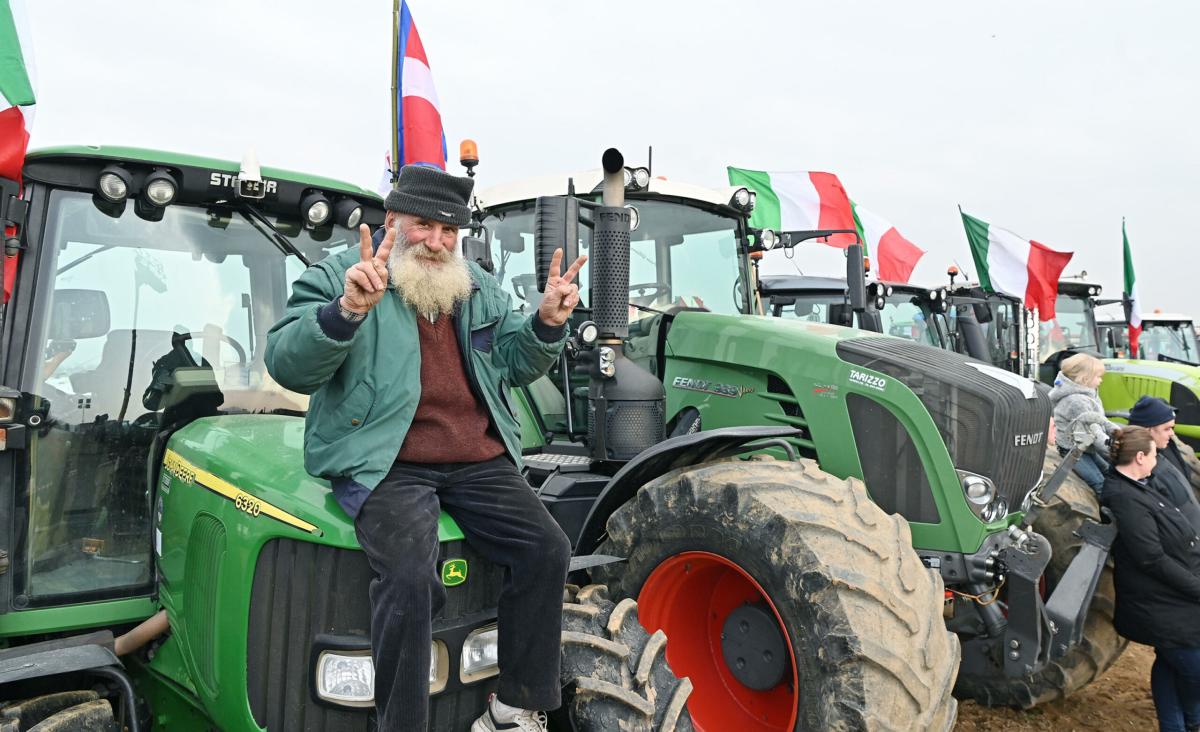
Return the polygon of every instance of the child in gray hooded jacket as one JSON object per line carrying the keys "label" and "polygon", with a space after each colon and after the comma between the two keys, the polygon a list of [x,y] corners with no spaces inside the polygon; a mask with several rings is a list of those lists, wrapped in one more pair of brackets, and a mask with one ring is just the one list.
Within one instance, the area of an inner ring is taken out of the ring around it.
{"label": "child in gray hooded jacket", "polygon": [[1092,441],[1073,469],[1093,490],[1099,498],[1110,466],[1103,456],[1107,453],[1109,435],[1119,427],[1107,419],[1097,391],[1104,374],[1104,366],[1100,360],[1087,354],[1076,354],[1064,360],[1049,396],[1054,406],[1053,411],[1056,433],[1055,437],[1059,452],[1064,455],[1076,441],[1074,434],[1086,435]]}

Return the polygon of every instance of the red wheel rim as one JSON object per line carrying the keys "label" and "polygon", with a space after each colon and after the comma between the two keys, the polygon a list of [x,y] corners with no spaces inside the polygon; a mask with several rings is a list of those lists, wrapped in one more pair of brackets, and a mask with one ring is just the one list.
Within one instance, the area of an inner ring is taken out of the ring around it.
{"label": "red wheel rim", "polygon": [[[678,676],[688,676],[695,687],[687,705],[695,727],[701,732],[774,732],[794,729],[799,709],[798,676],[796,659],[788,632],[775,605],[759,583],[732,560],[707,552],[685,552],[666,559],[648,577],[638,598],[640,620],[650,633],[660,629],[668,636],[667,659]],[[776,686],[766,691],[755,691],[741,684],[726,666],[721,647],[722,627],[729,613],[743,604],[765,602],[774,614],[786,643],[790,669]]]}

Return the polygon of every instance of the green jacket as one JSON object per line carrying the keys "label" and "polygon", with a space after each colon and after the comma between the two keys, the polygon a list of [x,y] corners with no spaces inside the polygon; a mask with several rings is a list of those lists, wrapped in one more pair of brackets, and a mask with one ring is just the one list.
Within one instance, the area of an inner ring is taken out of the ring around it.
{"label": "green jacket", "polygon": [[[294,391],[312,395],[305,423],[305,468],[310,474],[328,479],[349,478],[372,490],[389,471],[404,441],[420,400],[420,352],[415,313],[392,288],[355,330],[340,320],[329,328],[331,310],[320,312],[342,294],[345,271],[360,259],[356,247],[313,264],[294,284],[285,315],[268,333],[265,361],[269,373],[279,384]],[[554,337],[554,342],[543,341],[533,327],[536,313],[527,317],[513,311],[509,297],[492,277],[474,263],[468,263],[473,281],[472,294],[456,315],[456,330],[461,351],[465,351],[467,376],[477,397],[481,398],[509,454],[518,466],[522,465],[519,426],[507,389],[529,383],[541,376],[555,362],[566,340],[566,329],[541,328],[543,337]]]}

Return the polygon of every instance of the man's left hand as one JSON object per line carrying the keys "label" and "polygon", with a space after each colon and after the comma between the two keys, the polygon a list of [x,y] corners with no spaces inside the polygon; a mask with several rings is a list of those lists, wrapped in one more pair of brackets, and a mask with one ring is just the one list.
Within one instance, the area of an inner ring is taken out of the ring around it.
{"label": "man's left hand", "polygon": [[561,263],[564,251],[560,248],[553,254],[548,273],[544,296],[539,308],[538,317],[544,324],[552,326],[560,326],[566,323],[568,318],[579,302],[579,286],[572,282],[587,259],[586,255],[581,256],[560,276]]}

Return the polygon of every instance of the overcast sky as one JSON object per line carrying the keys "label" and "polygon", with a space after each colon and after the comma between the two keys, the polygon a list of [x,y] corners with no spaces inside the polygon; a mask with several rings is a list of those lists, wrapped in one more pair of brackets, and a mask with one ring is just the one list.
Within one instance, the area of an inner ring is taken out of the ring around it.
{"label": "overcast sky", "polygon": [[[412,0],[411,7],[433,69],[454,170],[458,140],[470,136],[480,144],[480,186],[531,176],[597,167],[602,149],[617,145],[631,163],[642,164],[652,144],[655,175],[711,186],[725,186],[725,166],[835,172],[853,198],[889,220],[927,252],[912,279],[939,284],[952,260],[974,274],[956,207],[1052,247],[1076,252],[1068,272],[1089,271],[1114,295],[1122,289],[1120,218],[1127,218],[1144,306],[1200,314],[1194,295],[1197,238],[1190,225],[1200,193],[1200,7],[1193,3],[1041,2],[629,2],[484,2]],[[328,175],[375,189],[389,142],[390,0],[255,2],[251,0],[137,1],[28,0],[36,55],[38,105],[31,146],[86,143],[134,145],[236,159],[253,146],[262,164]],[[833,274],[842,268],[835,250],[811,245],[790,264],[810,274]]]}

